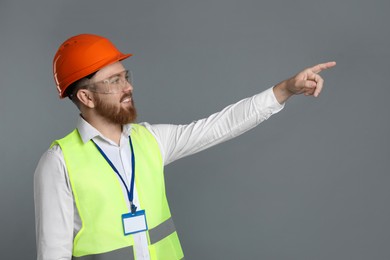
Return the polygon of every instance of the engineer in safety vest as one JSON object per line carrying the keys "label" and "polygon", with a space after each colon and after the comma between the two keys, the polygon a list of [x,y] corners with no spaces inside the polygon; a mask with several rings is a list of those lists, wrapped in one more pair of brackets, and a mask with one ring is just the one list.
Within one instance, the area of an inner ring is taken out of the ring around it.
{"label": "engineer in safety vest", "polygon": [[180,158],[190,155],[237,136],[254,127],[282,109],[285,103],[291,96],[299,94],[317,97],[320,93],[324,82],[319,73],[324,70],[335,66],[335,62],[322,63],[306,69],[292,77],[258,94],[240,101],[204,119],[183,125],[136,123],[137,115],[133,100],[133,87],[130,73],[121,62],[132,55],[120,52],[109,39],[91,34],[82,34],[71,37],[61,44],[53,60],[53,74],[60,98],[68,97],[79,109],[80,115],[76,128],[63,138],[54,141],[41,158],[37,166],[34,177],[34,194],[36,218],[37,260],[68,259],[93,260],[157,259],[164,260],[185,259],[166,198],[164,179],[164,166]]}

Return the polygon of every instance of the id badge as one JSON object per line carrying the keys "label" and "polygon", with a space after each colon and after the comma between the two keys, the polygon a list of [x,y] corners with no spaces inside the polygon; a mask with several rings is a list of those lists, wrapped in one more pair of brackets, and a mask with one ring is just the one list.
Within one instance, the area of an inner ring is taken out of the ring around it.
{"label": "id badge", "polygon": [[148,228],[146,220],[145,210],[141,210],[134,213],[127,213],[122,215],[122,220],[124,232],[124,235],[128,235],[148,230]]}

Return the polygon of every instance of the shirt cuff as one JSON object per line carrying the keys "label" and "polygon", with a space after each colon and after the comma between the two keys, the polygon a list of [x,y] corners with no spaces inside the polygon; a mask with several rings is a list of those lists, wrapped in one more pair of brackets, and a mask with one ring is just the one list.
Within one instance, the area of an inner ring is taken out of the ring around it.
{"label": "shirt cuff", "polygon": [[283,109],[285,105],[285,103],[280,104],[277,100],[274,93],[273,89],[274,85],[266,90],[254,96],[254,100],[259,110],[259,111],[266,110],[272,115],[277,113]]}

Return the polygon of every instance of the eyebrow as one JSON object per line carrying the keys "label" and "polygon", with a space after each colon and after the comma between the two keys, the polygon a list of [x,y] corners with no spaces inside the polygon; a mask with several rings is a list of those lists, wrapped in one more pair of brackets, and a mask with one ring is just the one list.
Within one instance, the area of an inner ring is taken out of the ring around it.
{"label": "eyebrow", "polygon": [[124,71],[116,73],[112,75],[107,77],[104,79],[96,81],[94,84],[101,82],[103,83],[112,79],[112,78],[120,76],[122,73],[126,72],[125,76],[126,75],[128,75],[128,70],[124,70]]}
{"label": "eyebrow", "polygon": [[123,70],[125,71],[122,71],[113,75],[113,76],[117,76],[123,74],[123,73],[126,74],[128,73],[128,70]]}
{"label": "eyebrow", "polygon": [[129,71],[127,70],[123,70],[125,71],[122,71],[118,73],[114,74],[110,76],[105,79],[102,80],[110,79],[114,77],[120,76],[121,74],[125,73],[125,75],[128,75]]}

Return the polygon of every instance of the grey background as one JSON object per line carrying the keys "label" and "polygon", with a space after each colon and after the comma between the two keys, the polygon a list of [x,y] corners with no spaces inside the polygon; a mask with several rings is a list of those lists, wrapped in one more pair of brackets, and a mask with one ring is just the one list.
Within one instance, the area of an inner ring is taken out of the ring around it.
{"label": "grey background", "polygon": [[284,110],[253,130],[235,139],[193,156],[180,160],[166,168],[167,191],[175,221],[187,259],[390,259],[389,152],[388,80],[390,51],[389,17],[390,2],[385,0],[361,1],[344,0],[310,1],[269,0],[265,1],[237,0],[183,1],[176,0],[154,1],[52,1],[31,1],[1,0],[0,5],[0,157],[1,173],[0,190],[1,216],[0,259],[35,259],[33,190],[33,173],[40,157],[54,139],[62,137],[74,128],[79,113],[69,100],[59,100],[52,79],[52,58],[57,48],[66,38],[79,33],[96,33],[110,38],[122,51],[135,53],[125,64],[134,73],[136,102],[140,115],[139,121],[154,123],[187,123],[206,116],[238,100],[262,91],[306,67],[324,61],[335,60],[339,63],[335,68],[322,74],[326,81],[321,98],[296,97],[288,102]]}

